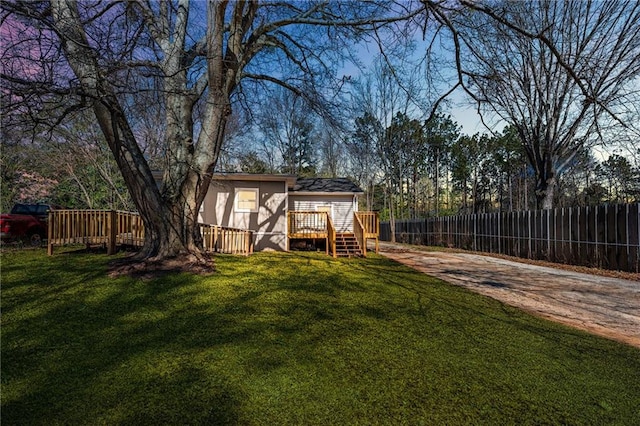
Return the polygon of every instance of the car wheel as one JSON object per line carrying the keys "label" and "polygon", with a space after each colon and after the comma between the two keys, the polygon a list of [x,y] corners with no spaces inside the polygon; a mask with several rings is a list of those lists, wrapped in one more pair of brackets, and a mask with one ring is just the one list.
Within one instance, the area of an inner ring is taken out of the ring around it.
{"label": "car wheel", "polygon": [[33,247],[41,247],[43,238],[41,234],[37,232],[36,232],[34,233],[33,233],[28,236],[29,242],[29,244]]}

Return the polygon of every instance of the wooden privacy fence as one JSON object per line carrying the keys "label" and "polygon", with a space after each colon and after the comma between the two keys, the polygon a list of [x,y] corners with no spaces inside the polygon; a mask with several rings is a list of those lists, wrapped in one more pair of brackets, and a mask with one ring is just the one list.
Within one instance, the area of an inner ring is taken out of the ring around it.
{"label": "wooden privacy fence", "polygon": [[[102,244],[106,246],[108,254],[114,254],[118,245],[126,245],[140,247],[144,244],[144,225],[142,219],[137,213],[109,210],[51,210],[48,216],[48,254],[52,256],[54,247],[69,244]],[[200,228],[205,251],[213,252],[248,255],[253,252],[253,236],[251,231],[204,224],[200,224]]]}
{"label": "wooden privacy fence", "polygon": [[[415,244],[441,246],[504,254],[518,257],[632,272],[640,272],[640,203],[635,204],[609,205],[590,207],[576,207],[547,210],[467,215],[410,220],[395,221],[395,241]],[[382,222],[380,239],[391,241],[390,222]]]}

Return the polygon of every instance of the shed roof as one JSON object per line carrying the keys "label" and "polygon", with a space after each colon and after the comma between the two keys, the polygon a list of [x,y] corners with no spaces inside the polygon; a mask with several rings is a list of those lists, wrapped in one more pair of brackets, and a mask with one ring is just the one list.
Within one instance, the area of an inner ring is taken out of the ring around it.
{"label": "shed roof", "polygon": [[232,172],[230,173],[214,173],[213,180],[225,180],[248,181],[282,181],[287,182],[288,187],[292,187],[296,180],[296,175],[280,174],[257,174],[237,172]]}
{"label": "shed roof", "polygon": [[292,192],[311,192],[334,193],[362,193],[363,191],[355,184],[347,178],[299,178],[293,188]]}

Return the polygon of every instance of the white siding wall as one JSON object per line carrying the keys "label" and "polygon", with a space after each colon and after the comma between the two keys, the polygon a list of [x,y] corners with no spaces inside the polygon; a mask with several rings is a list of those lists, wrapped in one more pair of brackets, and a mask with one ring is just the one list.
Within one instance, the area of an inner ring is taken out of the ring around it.
{"label": "white siding wall", "polygon": [[294,193],[289,193],[289,208],[296,211],[317,211],[316,206],[321,206],[332,205],[332,221],[338,232],[353,232],[354,198],[350,195],[297,195]]}

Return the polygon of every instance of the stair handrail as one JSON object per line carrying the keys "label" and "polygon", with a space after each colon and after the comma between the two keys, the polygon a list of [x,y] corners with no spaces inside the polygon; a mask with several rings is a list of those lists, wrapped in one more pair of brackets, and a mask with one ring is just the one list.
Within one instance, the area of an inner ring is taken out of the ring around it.
{"label": "stair handrail", "polygon": [[354,235],[357,241],[361,248],[363,257],[367,256],[366,240],[365,235],[365,228],[359,216],[356,211],[354,214]]}
{"label": "stair handrail", "polygon": [[365,238],[377,238],[379,234],[379,217],[377,212],[369,211],[359,211],[354,214],[359,217],[364,226],[365,234]]}
{"label": "stair handrail", "polygon": [[332,222],[331,218],[328,212],[325,212],[327,217],[327,222],[326,220],[327,226],[327,249],[330,251],[333,258],[337,258],[336,239],[336,229]]}
{"label": "stair handrail", "polygon": [[364,226],[364,235],[365,241],[369,239],[375,239],[375,252],[378,253],[379,251],[379,231],[380,227],[379,222],[379,216],[377,212],[369,211],[359,211],[354,213],[360,220]]}

